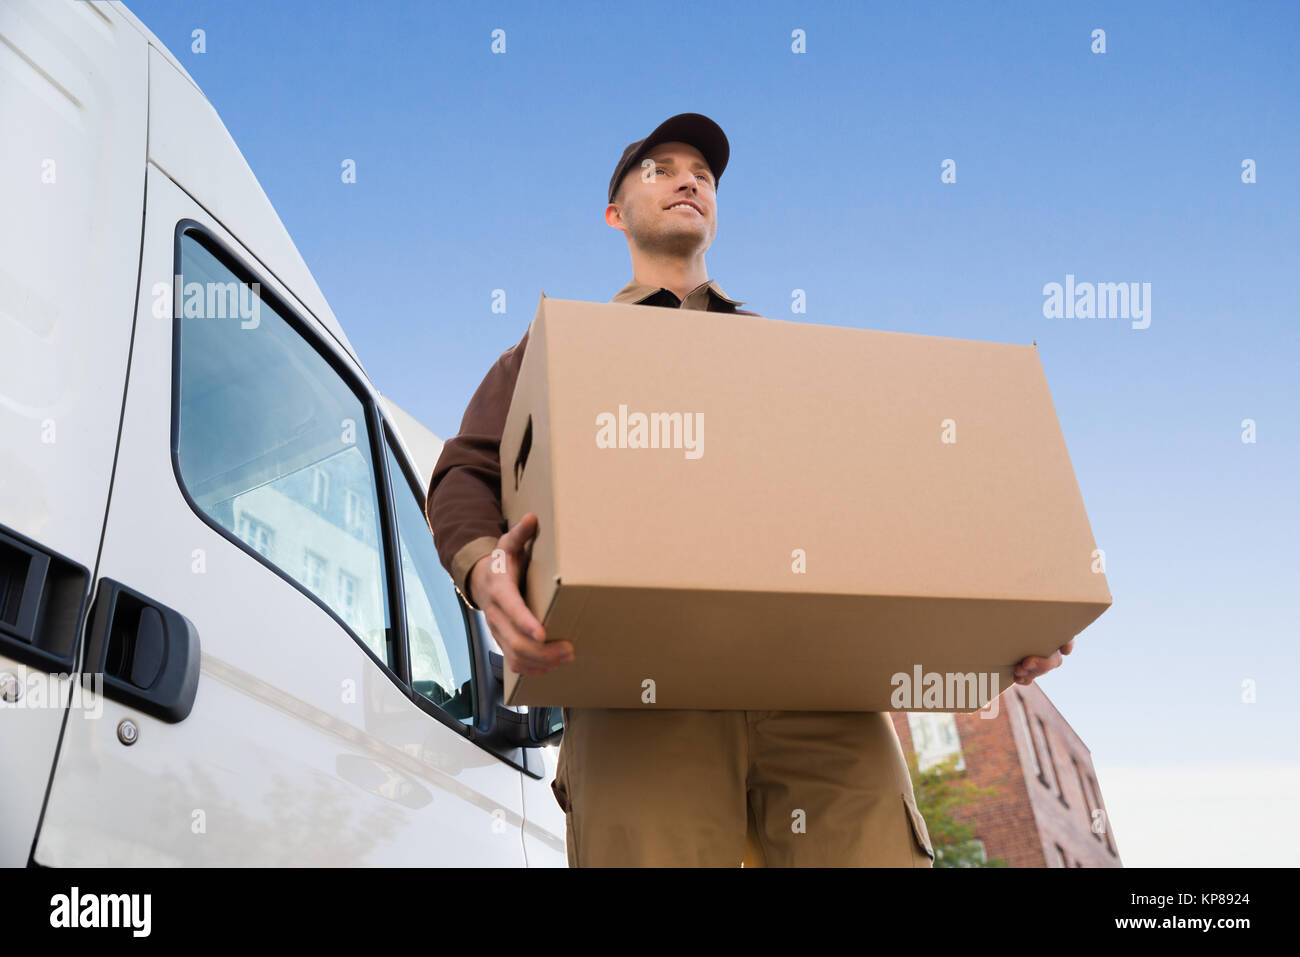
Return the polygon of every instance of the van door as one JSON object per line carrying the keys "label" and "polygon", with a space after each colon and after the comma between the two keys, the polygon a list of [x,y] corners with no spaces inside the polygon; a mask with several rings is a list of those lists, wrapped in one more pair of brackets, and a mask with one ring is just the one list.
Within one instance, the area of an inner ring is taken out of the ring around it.
{"label": "van door", "polygon": [[138,271],[144,191],[148,82],[147,43],[96,4],[5,1],[0,2],[0,252],[0,769],[0,867],[24,866],[31,852],[72,690],[76,643],[104,526],[125,383]]}
{"label": "van door", "polygon": [[472,742],[476,695],[464,616],[448,580],[444,596],[431,584],[413,612],[418,586],[402,569],[419,542],[400,530],[388,479],[391,464],[371,386],[351,360],[254,255],[151,162],[139,301],[119,457],[83,667],[88,675],[103,671],[102,720],[69,720],[34,858],[47,865],[260,865],[523,864],[519,772]]}

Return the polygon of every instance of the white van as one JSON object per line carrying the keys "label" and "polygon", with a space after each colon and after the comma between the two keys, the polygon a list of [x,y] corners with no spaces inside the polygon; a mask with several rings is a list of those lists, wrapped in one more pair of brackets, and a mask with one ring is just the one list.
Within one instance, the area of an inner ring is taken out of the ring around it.
{"label": "white van", "polygon": [[271,205],[215,111],[180,64],[121,2],[2,0],[0,15],[0,473],[0,865],[565,865],[564,815],[552,795],[559,711],[502,706],[501,657],[481,615],[467,610],[438,561],[422,507],[437,440],[380,396]]}

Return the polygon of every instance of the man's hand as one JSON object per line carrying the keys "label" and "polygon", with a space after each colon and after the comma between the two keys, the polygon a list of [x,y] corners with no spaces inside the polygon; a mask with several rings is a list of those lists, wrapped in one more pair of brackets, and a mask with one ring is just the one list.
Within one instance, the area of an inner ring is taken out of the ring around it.
{"label": "man's hand", "polygon": [[1014,671],[1016,683],[1026,686],[1033,683],[1034,679],[1060,666],[1063,662],[1062,656],[1070,654],[1073,650],[1074,640],[1072,639],[1049,657],[1028,656],[1017,665]]}
{"label": "man's hand", "polygon": [[469,584],[472,599],[483,611],[493,635],[502,649],[504,660],[511,670],[523,675],[542,675],[574,658],[573,645],[567,641],[546,642],[544,629],[524,602],[519,587],[528,558],[527,547],[537,532],[538,520],[534,513],[528,513],[512,528],[499,538],[497,547],[504,552],[505,570],[494,570],[494,554],[487,555],[477,561],[470,572]]}

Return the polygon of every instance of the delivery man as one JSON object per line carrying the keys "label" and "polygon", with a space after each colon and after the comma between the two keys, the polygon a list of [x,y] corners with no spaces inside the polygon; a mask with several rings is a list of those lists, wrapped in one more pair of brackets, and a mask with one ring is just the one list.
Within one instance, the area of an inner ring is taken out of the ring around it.
{"label": "delivery man", "polygon": [[[658,710],[651,704],[641,709],[564,709],[565,728],[553,790],[566,816],[569,866],[739,866],[932,866],[933,848],[916,801],[900,743],[888,714],[864,712],[733,711]],[[536,676],[575,660],[571,642],[550,641],[518,591],[538,520],[530,513],[508,530],[502,513],[499,443],[528,338],[528,332],[491,367],[464,412],[459,434],[447,440],[432,475],[425,509],[440,557],[465,601],[483,612],[511,670]],[[605,222],[626,235],[634,278],[612,298],[616,302],[749,315],[709,277],[704,257],[717,231],[717,187],[729,158],[729,143],[719,125],[699,113],[674,115],[625,149],[609,183]],[[1016,673],[1021,684],[1060,664],[1060,651],[1050,658],[1026,658]]]}

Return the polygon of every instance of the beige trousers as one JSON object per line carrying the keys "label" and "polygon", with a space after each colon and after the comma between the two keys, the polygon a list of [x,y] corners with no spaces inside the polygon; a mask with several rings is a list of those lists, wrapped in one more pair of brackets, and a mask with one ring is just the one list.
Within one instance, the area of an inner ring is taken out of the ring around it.
{"label": "beige trousers", "polygon": [[553,790],[566,815],[569,866],[854,866],[932,867],[933,850],[925,823],[917,808],[901,745],[888,714],[871,712],[709,711],[568,708]]}

